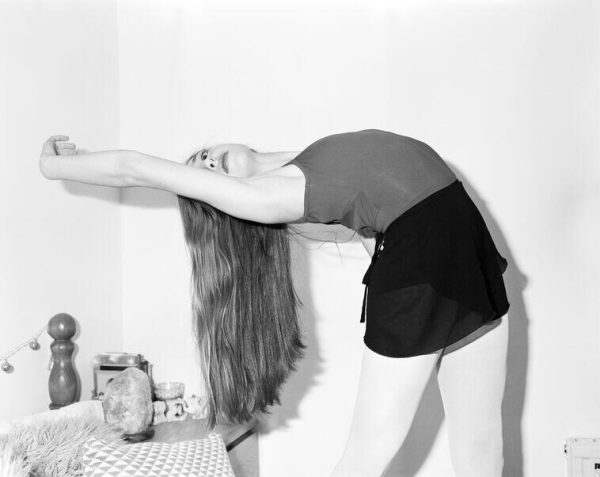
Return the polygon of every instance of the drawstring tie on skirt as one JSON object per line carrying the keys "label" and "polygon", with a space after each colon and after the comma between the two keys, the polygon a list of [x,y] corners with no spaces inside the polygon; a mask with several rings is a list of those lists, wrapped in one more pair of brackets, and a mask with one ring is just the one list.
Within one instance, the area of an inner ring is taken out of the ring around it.
{"label": "drawstring tie on skirt", "polygon": [[368,285],[373,268],[376,261],[383,246],[383,233],[378,233],[376,236],[376,240],[375,249],[371,259],[371,262],[363,278],[362,282],[365,286],[365,292],[364,290],[362,309],[360,322],[362,323],[365,322],[367,301],[368,291]]}

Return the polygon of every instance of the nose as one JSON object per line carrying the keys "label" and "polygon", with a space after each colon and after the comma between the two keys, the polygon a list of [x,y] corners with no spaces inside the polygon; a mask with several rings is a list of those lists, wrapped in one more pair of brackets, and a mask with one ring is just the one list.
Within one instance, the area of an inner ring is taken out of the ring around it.
{"label": "nose", "polygon": [[[201,152],[197,154],[192,158],[191,163],[194,166],[204,168],[213,168],[214,166],[213,160],[209,158],[208,154],[204,154]],[[201,157],[204,155],[206,157]]]}
{"label": "nose", "polygon": [[205,159],[201,159],[202,164],[206,167],[209,168],[213,169],[216,168],[216,159],[207,154]]}

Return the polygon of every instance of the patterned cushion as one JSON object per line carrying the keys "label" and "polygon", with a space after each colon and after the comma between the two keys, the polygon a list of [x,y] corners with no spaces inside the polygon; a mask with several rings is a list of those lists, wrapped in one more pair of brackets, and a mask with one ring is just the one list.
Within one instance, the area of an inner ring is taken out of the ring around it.
{"label": "patterned cushion", "polygon": [[173,477],[177,476],[202,477],[234,477],[224,443],[219,434],[211,433],[204,439],[185,441],[171,444],[161,443],[116,444],[93,438],[88,440],[85,445],[83,460],[83,476],[88,477],[98,477],[102,476],[119,477]]}

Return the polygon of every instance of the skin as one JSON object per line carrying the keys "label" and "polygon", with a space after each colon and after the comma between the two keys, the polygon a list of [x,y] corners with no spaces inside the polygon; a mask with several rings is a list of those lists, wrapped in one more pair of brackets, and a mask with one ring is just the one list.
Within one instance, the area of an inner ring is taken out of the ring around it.
{"label": "skin", "polygon": [[[508,338],[508,321],[504,316],[445,349],[428,354],[406,358],[391,358],[379,355],[365,347],[352,422],[344,451],[329,477],[378,477],[384,473],[409,431],[423,392],[431,374],[435,371],[445,411],[452,463],[457,477],[501,477],[503,467],[501,406],[506,376],[506,357]],[[52,136],[44,143],[40,157],[40,169],[46,178],[68,180],[115,187],[151,187],[204,201],[231,215],[263,223],[286,223],[303,217],[305,178],[297,165],[285,165],[298,154],[291,152],[258,153],[240,144],[224,144],[214,147],[182,164],[133,151],[105,151],[79,154],[74,143],[68,143],[68,136]],[[373,254],[374,239],[362,239],[366,249]]]}
{"label": "skin", "polygon": [[[44,142],[39,162],[40,170],[45,177],[52,180],[70,180],[98,185],[117,187],[145,187],[159,189],[206,202],[232,216],[263,223],[288,223],[300,219],[304,213],[305,177],[298,167],[289,163],[299,152],[272,152],[260,153],[240,144],[221,144],[201,151],[184,164],[175,162],[134,151],[124,150],[104,151],[85,153],[80,152],[68,136],[54,135]],[[360,237],[367,251],[372,256],[375,240]]]}
{"label": "skin", "polygon": [[[79,153],[73,143],[68,143],[68,136],[54,136],[45,141],[40,159],[40,169],[47,179],[72,180],[85,183],[116,187],[143,187],[159,189],[206,202],[232,216],[263,223],[285,223],[302,218],[304,199],[304,177],[299,169],[292,165],[282,167],[290,156],[290,152],[261,155],[239,145],[232,146],[224,145],[214,148],[220,156],[211,153],[207,158],[214,167],[201,167],[208,162],[199,158],[195,159],[193,164],[182,164],[135,151],[122,150]],[[227,151],[230,174],[226,174],[219,158]]]}
{"label": "skin", "polygon": [[247,178],[267,173],[281,167],[292,159],[298,154],[297,152],[281,153],[259,153],[242,144],[220,144],[213,147],[202,150],[195,154],[187,164],[195,167],[204,168],[221,175],[242,178]]}

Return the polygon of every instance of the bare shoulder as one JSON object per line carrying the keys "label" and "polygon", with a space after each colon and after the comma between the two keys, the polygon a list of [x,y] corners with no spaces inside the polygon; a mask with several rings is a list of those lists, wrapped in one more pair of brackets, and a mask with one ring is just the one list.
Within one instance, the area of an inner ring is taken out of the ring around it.
{"label": "bare shoulder", "polygon": [[287,164],[283,166],[268,173],[270,174],[277,175],[288,178],[292,179],[296,179],[300,181],[304,186],[305,181],[305,177],[302,171],[297,165],[293,164]]}

